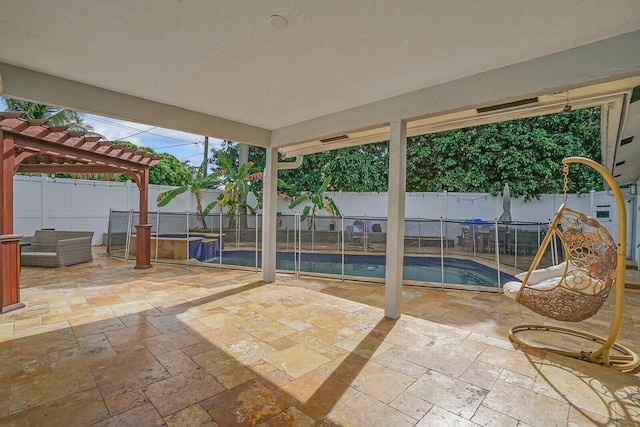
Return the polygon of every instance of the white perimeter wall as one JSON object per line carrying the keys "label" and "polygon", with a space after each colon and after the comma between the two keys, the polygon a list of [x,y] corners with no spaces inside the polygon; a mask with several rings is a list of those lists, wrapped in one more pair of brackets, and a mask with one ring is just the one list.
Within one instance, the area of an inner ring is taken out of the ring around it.
{"label": "white perimeter wall", "polygon": [[[139,193],[136,185],[130,181],[125,183],[53,178],[44,175],[32,177],[16,175],[14,179],[14,232],[28,236],[38,229],[51,228],[63,230],[94,231],[93,244],[102,244],[102,234],[108,231],[109,209],[118,211],[139,210]],[[432,219],[446,218],[460,220],[475,218],[493,220],[502,214],[503,197],[474,193],[406,193],[406,217]],[[334,200],[345,217],[362,217],[387,218],[387,193],[328,193]],[[598,211],[609,211],[609,219],[598,218],[617,241],[617,212],[613,196],[606,192],[593,192],[589,194],[576,195],[572,194],[567,198],[569,207],[595,217]],[[513,221],[530,222],[548,222],[562,203],[562,195],[543,195],[540,200],[525,202],[521,199],[511,199],[511,213]],[[638,201],[627,196],[628,237],[627,253],[635,258],[634,243],[640,241],[640,237],[637,232],[639,215],[635,215],[635,225],[633,211],[638,211]],[[185,192],[163,208],[161,212],[195,212],[195,199],[190,192]],[[156,201],[158,194],[174,187],[149,185],[149,212],[158,212]],[[284,215],[302,212],[304,204],[291,211],[286,202],[279,200],[278,210]],[[215,200],[220,192],[212,190],[204,192],[203,207]],[[385,232],[386,225],[382,220],[381,224]],[[327,215],[323,210],[318,215]],[[632,239],[633,230],[637,235]]]}
{"label": "white perimeter wall", "polygon": [[[139,210],[139,192],[134,182],[112,182],[51,178],[44,175],[36,177],[16,175],[14,179],[14,232],[26,236],[33,235],[35,230],[43,228],[53,228],[59,230],[94,231],[93,245],[102,244],[102,234],[107,232],[110,209],[117,211]],[[195,212],[195,199],[190,192],[184,192],[161,210],[165,212]],[[149,185],[149,212],[158,211],[156,201],[158,194],[174,187]],[[204,206],[217,198],[218,192],[210,191],[204,195]]]}

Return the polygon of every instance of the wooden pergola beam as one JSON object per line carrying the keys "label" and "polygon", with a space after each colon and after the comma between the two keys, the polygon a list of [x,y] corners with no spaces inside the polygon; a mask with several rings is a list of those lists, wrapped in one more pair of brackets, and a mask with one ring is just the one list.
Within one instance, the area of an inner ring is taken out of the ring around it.
{"label": "wooden pergola beam", "polygon": [[98,165],[94,166],[85,164],[53,165],[29,164],[20,164],[18,167],[17,172],[24,173],[42,173],[46,174],[57,173],[111,173],[109,174],[121,173],[129,175],[138,171],[131,172],[131,169],[126,169],[121,167],[105,165]]}
{"label": "wooden pergola beam", "polygon": [[13,176],[15,172],[33,173],[122,173],[131,176],[136,183],[140,193],[140,206],[139,223],[136,227],[136,269],[150,268],[150,232],[151,226],[148,222],[148,198],[149,168],[159,162],[160,158],[152,154],[134,148],[118,147],[111,142],[99,142],[99,137],[88,135],[84,132],[66,131],[66,127],[44,127],[46,121],[40,120],[27,121],[19,119],[20,113],[0,113],[0,139],[2,143],[0,166],[0,227],[1,244],[0,249],[0,277],[1,281],[0,304],[0,311],[4,312],[24,307],[20,300],[20,258],[19,243],[22,237],[13,233]]}

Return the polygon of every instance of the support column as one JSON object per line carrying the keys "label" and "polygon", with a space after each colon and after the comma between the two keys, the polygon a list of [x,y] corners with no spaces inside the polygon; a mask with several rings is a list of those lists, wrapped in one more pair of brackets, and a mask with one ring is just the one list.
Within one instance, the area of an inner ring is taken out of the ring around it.
{"label": "support column", "polygon": [[238,151],[239,165],[240,166],[245,163],[248,163],[249,159],[249,144],[239,143]]}
{"label": "support column", "polygon": [[401,306],[404,247],[406,176],[406,122],[398,119],[390,122],[389,165],[388,204],[387,241],[386,252],[385,303],[385,317],[396,319],[401,316]]}
{"label": "support column", "polygon": [[268,283],[275,282],[276,260],[276,256],[277,198],[277,173],[278,153],[277,149],[271,148],[266,148],[266,163],[263,175],[263,198],[262,221],[262,270],[263,280]]}
{"label": "support column", "polygon": [[5,136],[0,128],[0,139],[2,142],[0,166],[0,281],[1,290],[0,295],[0,312],[6,312],[25,307],[20,301],[20,250],[19,243],[23,236],[13,234],[13,178],[15,162],[14,140]]}
{"label": "support column", "polygon": [[[238,143],[238,168],[241,168],[243,164],[249,163],[249,144],[242,143]],[[240,229],[248,229],[248,211],[246,207],[242,207],[237,213],[240,214]],[[242,204],[246,204],[246,196],[242,196]]]}
{"label": "support column", "polygon": [[138,177],[137,182],[140,196],[139,203],[139,223],[136,227],[136,264],[135,269],[145,269],[153,267],[150,262],[150,236],[151,224],[148,224],[148,194],[149,172],[148,168],[145,168]]}

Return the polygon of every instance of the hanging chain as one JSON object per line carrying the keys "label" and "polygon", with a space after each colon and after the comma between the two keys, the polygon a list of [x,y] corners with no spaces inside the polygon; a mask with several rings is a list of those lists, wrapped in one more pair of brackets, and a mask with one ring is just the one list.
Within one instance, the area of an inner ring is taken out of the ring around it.
{"label": "hanging chain", "polygon": [[566,205],[567,199],[568,189],[568,185],[569,165],[564,163],[563,168],[563,173],[564,183],[563,190],[564,194],[563,197],[563,201]]}

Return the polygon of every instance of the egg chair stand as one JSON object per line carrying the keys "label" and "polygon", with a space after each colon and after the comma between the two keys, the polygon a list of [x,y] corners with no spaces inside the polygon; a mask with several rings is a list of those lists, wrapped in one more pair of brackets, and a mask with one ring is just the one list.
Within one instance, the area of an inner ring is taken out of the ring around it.
{"label": "egg chair stand", "polygon": [[[579,157],[563,158],[565,185],[565,202],[554,218],[516,297],[517,302],[544,316],[557,320],[577,322],[592,316],[603,304],[611,290],[615,289],[615,300],[613,317],[608,338],[566,327],[541,324],[522,324],[511,327],[509,337],[513,342],[523,346],[578,359],[624,371],[631,371],[640,365],[640,358],[627,347],[617,342],[622,323],[625,285],[626,251],[626,214],[624,198],[614,178],[603,166],[589,159]],[[618,210],[618,243],[617,247],[606,230],[594,219],[566,207],[568,166],[573,163],[583,164],[598,170],[612,190]],[[567,260],[567,266],[572,262],[577,266],[574,272],[565,269],[563,277],[553,289],[540,290],[527,286],[528,279],[537,267],[553,237],[561,241]],[[527,342],[520,337],[529,332],[541,333],[545,337],[555,334],[582,339],[591,344],[590,348],[581,350],[565,350]],[[590,293],[583,293],[575,283],[588,283]],[[594,232],[585,232],[587,227],[593,227]]]}

